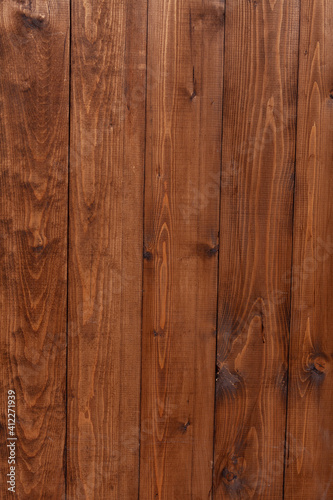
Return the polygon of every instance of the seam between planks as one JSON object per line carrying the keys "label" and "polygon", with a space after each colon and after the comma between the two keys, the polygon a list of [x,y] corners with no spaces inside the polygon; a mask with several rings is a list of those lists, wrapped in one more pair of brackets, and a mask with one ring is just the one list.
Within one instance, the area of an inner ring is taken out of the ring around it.
{"label": "seam between planks", "polygon": [[292,234],[291,257],[290,291],[289,331],[288,348],[288,362],[286,382],[286,404],[285,427],[284,453],[282,486],[283,500],[285,499],[285,487],[286,465],[288,450],[287,434],[288,428],[288,413],[289,391],[290,356],[291,335],[292,315],[292,305],[293,293],[292,289],[293,283],[293,264],[294,242],[294,225],[295,203],[296,181],[297,159],[297,146],[298,124],[298,106],[299,84],[300,53],[300,44],[301,22],[301,0],[299,0],[299,20],[298,27],[299,31],[298,36],[298,53],[297,76],[296,114],[295,123],[295,131],[294,176],[293,192],[292,215]]}
{"label": "seam between planks", "polygon": [[69,62],[68,85],[69,92],[68,95],[68,147],[67,170],[67,233],[66,277],[66,377],[66,397],[65,406],[66,412],[65,423],[66,427],[65,432],[64,466],[65,486],[65,499],[67,499],[68,467],[68,397],[68,333],[69,327],[68,328],[69,295],[69,260],[70,238],[70,233],[69,229],[70,221],[70,163],[71,141],[71,93],[72,89],[71,74],[72,52],[72,1],[69,0],[69,53],[68,58]]}
{"label": "seam between planks", "polygon": [[225,72],[224,70],[225,66],[225,39],[226,14],[227,0],[224,0],[224,21],[223,44],[222,54],[223,59],[222,64],[222,92],[221,115],[221,136],[220,169],[220,178],[219,201],[218,224],[218,241],[219,249],[217,257],[217,290],[216,313],[215,357],[215,378],[214,399],[213,430],[213,449],[212,458],[213,456],[212,474],[211,500],[214,500],[214,484],[215,462],[215,439],[216,417],[216,372],[217,360],[218,342],[219,320],[219,288],[220,266],[221,220],[221,210],[222,188],[222,172],[223,150],[223,127],[224,105],[224,94]]}
{"label": "seam between planks", "polygon": [[143,305],[144,275],[144,259],[143,254],[145,250],[145,194],[146,172],[146,157],[147,135],[147,98],[148,90],[147,92],[148,72],[148,38],[149,16],[149,0],[147,0],[146,17],[146,57],[145,80],[145,113],[144,146],[143,169],[143,189],[142,206],[143,210],[142,219],[142,253],[141,257],[142,261],[141,295],[141,332],[140,347],[141,345],[140,354],[140,404],[139,427],[139,436],[138,471],[138,500],[140,499],[140,484],[141,462],[141,425],[142,403],[142,356],[143,348],[142,350],[143,332]]}

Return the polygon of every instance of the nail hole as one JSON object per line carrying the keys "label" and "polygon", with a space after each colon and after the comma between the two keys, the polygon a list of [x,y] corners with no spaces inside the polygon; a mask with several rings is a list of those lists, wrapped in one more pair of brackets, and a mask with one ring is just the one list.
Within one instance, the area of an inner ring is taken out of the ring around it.
{"label": "nail hole", "polygon": [[144,250],[143,255],[143,257],[144,259],[149,261],[152,260],[153,255],[152,254],[150,251]]}

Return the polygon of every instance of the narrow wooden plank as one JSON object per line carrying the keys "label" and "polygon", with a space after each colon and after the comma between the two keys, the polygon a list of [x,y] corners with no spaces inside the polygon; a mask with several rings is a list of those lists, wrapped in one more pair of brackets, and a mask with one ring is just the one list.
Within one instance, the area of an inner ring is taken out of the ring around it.
{"label": "narrow wooden plank", "polygon": [[295,135],[299,6],[298,0],[263,0],[259,1],[235,0],[226,5],[225,83],[224,92],[220,244],[219,313],[216,394],[214,498],[236,498],[275,499],[282,498],[285,426],[286,416],[286,384],[290,311],[290,285],[285,276],[291,269],[293,188],[295,153]]}
{"label": "narrow wooden plank", "polygon": [[332,169],[333,151],[332,133],[333,124],[333,3],[329,0],[304,0],[301,6],[301,23],[299,57],[299,74],[297,149],[294,236],[292,322],[291,332],[287,448],[285,486],[285,499],[317,499],[323,500],[333,498],[333,374],[332,366],[333,352],[332,326],[333,322],[333,204],[332,199],[333,173]]}
{"label": "narrow wooden plank", "polygon": [[144,286],[143,319],[141,447],[140,472],[140,499],[204,499],[210,496],[212,475],[216,329],[218,230],[220,179],[222,72],[224,17],[224,2],[212,0],[163,0],[149,3],[148,26],[147,142],[146,147]]}
{"label": "narrow wooden plank", "polygon": [[[69,5],[67,0],[48,1],[5,1],[0,3],[0,190],[0,259],[1,263],[0,304],[1,334],[0,340],[1,370],[0,414],[1,423],[0,498],[37,499],[63,499],[65,487],[63,463],[66,422],[66,297],[68,134]],[[16,422],[13,431],[15,438],[15,464],[8,463],[10,437],[7,425],[7,391],[15,391]],[[7,489],[11,486],[7,483],[10,464],[15,467],[15,494]]]}
{"label": "narrow wooden plank", "polygon": [[141,310],[142,291],[143,199],[145,113],[146,16],[147,12],[146,0],[132,2],[119,0],[105,1],[86,0],[82,2],[72,1],[72,86],[70,204],[69,308],[69,335],[68,376],[69,399],[68,414],[68,498],[93,499],[136,499],[138,494],[140,386]]}

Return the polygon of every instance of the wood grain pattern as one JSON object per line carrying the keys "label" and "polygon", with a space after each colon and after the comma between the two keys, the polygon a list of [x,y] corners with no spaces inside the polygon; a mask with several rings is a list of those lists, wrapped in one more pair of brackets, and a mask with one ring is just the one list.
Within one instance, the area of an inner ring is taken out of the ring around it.
{"label": "wood grain pattern", "polygon": [[333,322],[333,232],[332,224],[333,212],[333,173],[332,169],[333,153],[332,133],[333,129],[333,3],[328,0],[304,0],[301,7],[301,23],[299,59],[298,118],[296,180],[294,231],[293,285],[292,320],[290,354],[290,370],[285,495],[285,499],[324,500],[333,498],[333,372],[332,368],[333,350],[332,326]]}
{"label": "wood grain pattern", "polygon": [[[0,297],[1,338],[0,342],[1,372],[0,416],[1,422],[1,453],[0,464],[1,476],[0,497],[24,499],[60,499],[64,496],[65,474],[63,467],[66,413],[65,405],[66,391],[66,287],[67,229],[68,107],[68,58],[69,12],[67,0],[36,2],[3,1],[0,5],[0,189],[0,250],[1,272]],[[7,390],[16,390],[16,495],[8,491],[7,476],[9,472],[7,441]]]}
{"label": "wood grain pattern", "polygon": [[138,495],[141,317],[142,279],[144,143],[145,123],[146,1],[141,0],[134,2],[86,0],[72,3],[72,86],[70,204],[69,306],[69,355],[68,379],[69,401],[67,499],[134,499]]}
{"label": "wood grain pattern", "polygon": [[290,310],[290,285],[286,277],[291,268],[293,188],[295,153],[295,135],[299,1],[270,0],[254,1],[236,0],[226,5],[222,171],[220,237],[219,321],[218,334],[216,397],[214,495],[215,499],[282,499],[286,401],[286,383]]}
{"label": "wood grain pattern", "polygon": [[16,390],[16,498],[22,500],[230,500],[333,500],[333,276],[333,0],[1,0],[0,11],[0,499],[14,497],[8,490],[8,390]]}
{"label": "wood grain pattern", "polygon": [[207,0],[163,0],[149,3],[148,34],[147,127],[145,193],[145,225],[144,232],[145,248],[142,358],[142,392],[140,482],[140,499],[209,499],[212,479],[216,309],[218,238],[218,216],[220,181],[221,120],[224,7],[222,2]]}

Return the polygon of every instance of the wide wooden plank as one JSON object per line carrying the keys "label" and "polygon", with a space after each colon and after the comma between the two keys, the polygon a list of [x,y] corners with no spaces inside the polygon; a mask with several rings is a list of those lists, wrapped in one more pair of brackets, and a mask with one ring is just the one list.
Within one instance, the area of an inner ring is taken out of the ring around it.
{"label": "wide wooden plank", "polygon": [[70,200],[69,298],[68,409],[68,498],[93,499],[135,499],[138,493],[141,337],[143,194],[145,120],[146,37],[147,9],[146,0],[132,2],[119,0],[103,1],[86,0],[82,2],[72,1],[72,86]]}
{"label": "wide wooden plank", "polygon": [[292,244],[293,180],[294,176],[299,4],[298,0],[264,0],[260,1],[234,0],[226,5],[223,132],[220,230],[219,309],[216,397],[214,498],[280,499],[283,493],[283,474],[290,305],[290,284],[286,277],[291,268]]}
{"label": "wide wooden plank", "polygon": [[217,275],[221,135],[222,73],[224,17],[224,2],[212,0],[163,0],[149,3],[148,21],[147,78],[147,126],[145,191],[143,336],[142,347],[142,399],[140,473],[140,499],[206,499],[210,496],[212,477],[216,326]]}
{"label": "wide wooden plank", "polygon": [[333,129],[333,3],[329,0],[304,0],[301,7],[301,23],[299,57],[298,119],[294,236],[292,323],[291,332],[287,446],[285,488],[285,499],[322,500],[333,498],[333,373],[332,367],[333,351],[332,325],[333,321],[333,175],[332,165],[333,155],[332,133]]}
{"label": "wide wooden plank", "polygon": [[[1,376],[0,408],[1,434],[0,468],[1,472],[0,497],[24,499],[63,499],[65,488],[65,474],[63,463],[66,423],[66,307],[67,213],[68,143],[69,4],[67,0],[48,1],[3,1],[0,5],[0,206],[0,259],[1,263],[0,304],[1,334],[0,338]],[[11,436],[7,427],[7,391],[15,391],[16,423]],[[15,495],[7,482],[10,465],[15,467]],[[15,463],[8,463],[9,449],[9,437],[15,438],[12,450],[15,455]]]}

